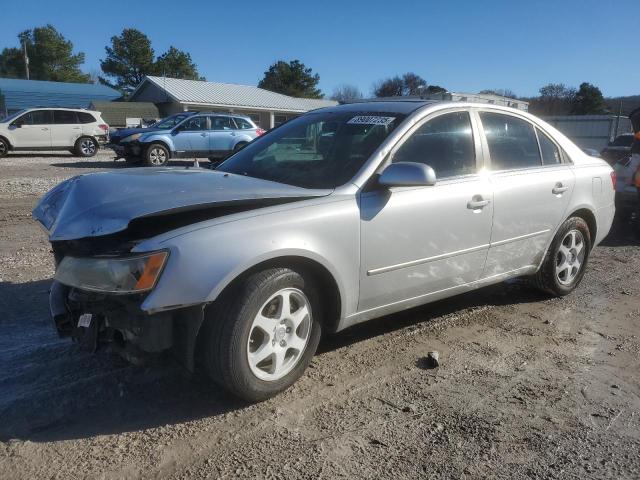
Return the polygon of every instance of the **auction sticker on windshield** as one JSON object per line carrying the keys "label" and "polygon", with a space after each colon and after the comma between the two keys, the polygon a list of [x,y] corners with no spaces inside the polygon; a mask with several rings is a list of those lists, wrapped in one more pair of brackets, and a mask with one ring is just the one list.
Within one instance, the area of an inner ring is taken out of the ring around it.
{"label": "auction sticker on windshield", "polygon": [[385,126],[390,124],[394,121],[396,117],[376,116],[355,116],[348,121],[347,124],[358,124],[377,125],[381,125]]}

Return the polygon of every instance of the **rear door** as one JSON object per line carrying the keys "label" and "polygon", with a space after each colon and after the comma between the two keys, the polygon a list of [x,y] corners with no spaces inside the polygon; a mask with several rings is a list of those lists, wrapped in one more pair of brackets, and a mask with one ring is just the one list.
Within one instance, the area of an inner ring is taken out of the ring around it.
{"label": "rear door", "polygon": [[236,134],[236,125],[229,116],[210,116],[211,125],[210,146],[213,155],[223,155],[229,152],[233,147]]}
{"label": "rear door", "polygon": [[50,127],[51,129],[51,145],[54,147],[73,147],[76,141],[82,134],[82,128],[80,125],[75,111],[63,110],[53,110],[53,122]]}
{"label": "rear door", "polygon": [[51,133],[50,129],[51,117],[51,110],[33,110],[23,115],[12,122],[9,127],[12,133],[12,142],[14,147],[19,149],[23,148],[46,149],[51,147]]}
{"label": "rear door", "polygon": [[523,117],[494,111],[480,111],[479,115],[484,133],[483,144],[490,159],[488,176],[493,186],[494,196],[494,216],[491,240],[484,276],[489,277],[539,264],[558,224],[565,218],[575,182],[573,171],[565,161],[560,147],[545,133]]}

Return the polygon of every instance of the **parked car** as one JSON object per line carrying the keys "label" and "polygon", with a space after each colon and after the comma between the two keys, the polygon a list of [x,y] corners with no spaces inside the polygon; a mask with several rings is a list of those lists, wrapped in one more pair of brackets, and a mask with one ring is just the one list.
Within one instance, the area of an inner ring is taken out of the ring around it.
{"label": "parked car", "polygon": [[634,141],[634,133],[627,133],[619,135],[602,150],[600,156],[612,165],[622,158],[628,157],[630,153],[632,145]]}
{"label": "parked car", "polygon": [[38,151],[67,150],[77,156],[86,157],[94,156],[97,152],[100,144],[106,142],[109,128],[102,118],[100,112],[77,109],[55,108],[31,108],[16,113],[0,120],[0,158],[10,151]]}
{"label": "parked car", "polygon": [[116,159],[121,158],[127,158],[125,150],[122,146],[119,145],[122,140],[126,142],[130,141],[129,137],[133,135],[144,133],[149,133],[155,131],[168,130],[174,127],[179,123],[196,112],[182,112],[165,118],[147,127],[127,128],[120,128],[110,132],[108,147],[114,150],[117,156]]}
{"label": "parked car", "polygon": [[249,401],[264,400],[287,388],[302,375],[314,354],[322,332],[338,332],[360,322],[524,275],[550,295],[565,296],[580,284],[592,249],[608,234],[614,214],[613,170],[602,160],[588,156],[562,134],[538,118],[518,110],[493,105],[408,100],[352,103],[308,112],[253,141],[214,170],[195,168],[164,168],[121,170],[84,175],[66,181],[47,193],[32,213],[48,232],[57,267],[50,295],[51,312],[58,332],[95,347],[109,344],[132,355],[171,350],[190,371],[198,365],[216,382]]}
{"label": "parked car", "polygon": [[640,107],[632,112],[629,117],[632,123],[634,131],[634,142],[631,147],[629,155],[619,160],[615,165],[615,169],[617,177],[616,194],[616,208],[622,213],[636,212],[640,219]]}
{"label": "parked car", "polygon": [[189,116],[173,126],[134,133],[120,140],[117,152],[131,163],[141,162],[147,166],[162,166],[167,164],[170,158],[184,158],[207,157],[213,162],[219,163],[221,159],[242,148],[257,137],[266,132],[262,129],[256,126],[249,117],[231,114],[203,112]]}

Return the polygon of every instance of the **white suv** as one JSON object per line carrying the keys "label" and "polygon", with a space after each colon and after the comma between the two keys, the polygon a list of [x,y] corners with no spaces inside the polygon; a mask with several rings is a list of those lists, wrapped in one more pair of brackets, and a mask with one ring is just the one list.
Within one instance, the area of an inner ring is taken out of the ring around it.
{"label": "white suv", "polygon": [[102,120],[100,112],[77,109],[53,108],[31,108],[19,112],[0,120],[0,158],[10,151],[59,150],[67,150],[78,156],[90,157],[96,154],[100,144],[107,141],[109,126]]}

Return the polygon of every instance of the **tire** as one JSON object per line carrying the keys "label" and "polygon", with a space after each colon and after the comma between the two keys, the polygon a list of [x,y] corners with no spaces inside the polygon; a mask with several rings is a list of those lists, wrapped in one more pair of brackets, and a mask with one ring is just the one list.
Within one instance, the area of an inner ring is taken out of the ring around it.
{"label": "tire", "polygon": [[94,138],[90,137],[80,137],[76,142],[74,147],[74,151],[75,155],[81,157],[85,158],[92,157],[96,155],[99,148],[99,144]]}
{"label": "tire", "polygon": [[152,143],[145,151],[143,157],[143,162],[145,166],[154,167],[161,167],[167,165],[169,160],[170,156],[168,149],[163,145],[159,143]]}
{"label": "tire", "polygon": [[249,142],[240,141],[242,142],[238,142],[234,147],[233,152],[234,153],[240,150],[245,147],[248,143]]}
{"label": "tire", "polygon": [[[259,402],[274,396],[291,386],[305,371],[315,353],[321,336],[320,303],[312,280],[292,270],[284,268],[274,268],[255,273],[245,278],[229,289],[207,310],[205,320],[199,336],[199,355],[205,371],[210,378],[237,396],[249,402]],[[282,313],[282,300],[285,296],[289,299],[291,307],[288,315]],[[306,303],[307,311],[303,308]]]}
{"label": "tire", "polygon": [[7,141],[6,141],[2,138],[0,138],[0,158],[1,158],[7,155],[9,150],[9,145]]}
{"label": "tire", "polygon": [[569,294],[580,284],[585,272],[591,248],[591,237],[588,225],[581,217],[571,217],[562,224],[552,242],[539,270],[533,278],[533,284],[541,290],[556,296],[563,296]]}

